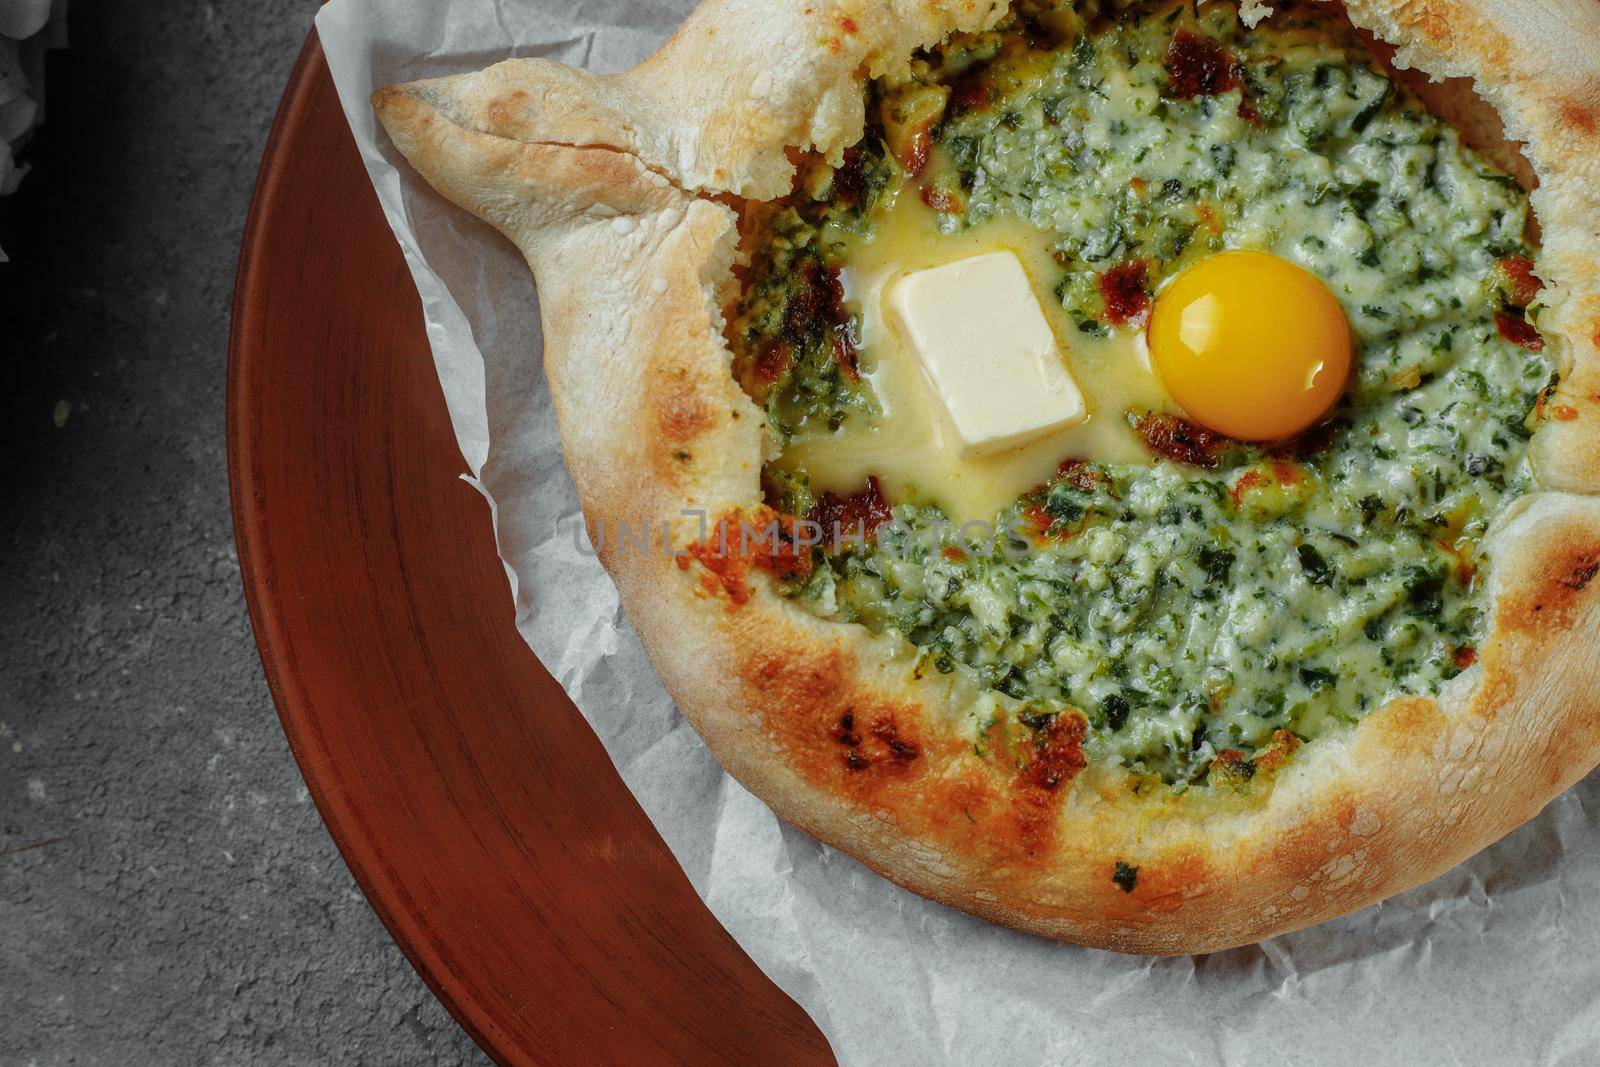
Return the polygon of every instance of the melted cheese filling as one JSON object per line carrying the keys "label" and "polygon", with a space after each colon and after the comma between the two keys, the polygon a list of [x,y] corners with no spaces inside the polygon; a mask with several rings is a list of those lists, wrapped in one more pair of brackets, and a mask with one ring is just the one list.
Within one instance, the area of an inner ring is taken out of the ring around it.
{"label": "melted cheese filling", "polygon": [[[1525,449],[1553,381],[1554,354],[1537,343],[1516,278],[1530,269],[1526,195],[1477,157],[1320,19],[1281,14],[1259,29],[1241,27],[1234,6],[1171,1],[1064,40],[1047,56],[1007,32],[951,42],[886,91],[884,138],[865,141],[851,171],[809,181],[768,217],[731,333],[739,379],[763,406],[785,477],[770,480],[770,501],[797,516],[817,510],[816,492],[854,493],[875,474],[895,512],[870,543],[817,553],[817,568],[785,590],[815,615],[901,636],[924,654],[918,668],[973,678],[996,695],[965,719],[980,755],[992,725],[1022,708],[1033,723],[1064,713],[1087,717],[1086,755],[1183,790],[1199,783],[1261,789],[1291,746],[1345,726],[1400,694],[1432,694],[1474,663],[1485,626],[1480,538],[1511,501],[1535,487]],[[1284,457],[1252,445],[1227,446],[1211,465],[1152,459],[1125,423],[1128,410],[1172,411],[1109,295],[1108,273],[1143,262],[1146,296],[1192,263],[1239,248],[1273,254],[1311,272],[1339,298],[1359,354],[1330,435]],[[895,277],[997,249],[1018,256],[1090,412],[1088,421],[1012,453],[960,462],[942,440],[943,408],[922,385],[917,357],[895,338],[882,298]],[[890,122],[958,83],[987,89],[944,115],[921,181],[935,194],[927,208],[895,160]],[[1238,83],[1222,93],[1174,94],[1169,58],[1182,33],[1210,40],[1237,64]],[[970,539],[949,522],[975,519],[1039,535],[1019,554],[1020,538]],[[1020,501],[1065,458],[1092,462]]]}
{"label": "melted cheese filling", "polygon": [[[1122,416],[1129,409],[1171,410],[1171,405],[1151,370],[1141,334],[1127,329],[1101,339],[1081,333],[1052,294],[1050,280],[1061,273],[1050,257],[1051,236],[1018,219],[1000,215],[955,235],[939,231],[936,216],[919,202],[914,184],[888,195],[877,213],[874,239],[852,240],[841,275],[847,301],[859,310],[862,370],[883,412],[881,419],[851,420],[831,435],[800,440],[776,461],[777,468],[809,472],[812,489],[849,495],[875,475],[889,500],[936,504],[955,522],[988,522],[1025,492],[1046,480],[1066,460],[1148,464],[1152,458]],[[1074,380],[1084,392],[1089,418],[1011,451],[964,459],[911,349],[893,326],[884,298],[892,282],[908,273],[995,251],[1011,251],[1022,262]]]}

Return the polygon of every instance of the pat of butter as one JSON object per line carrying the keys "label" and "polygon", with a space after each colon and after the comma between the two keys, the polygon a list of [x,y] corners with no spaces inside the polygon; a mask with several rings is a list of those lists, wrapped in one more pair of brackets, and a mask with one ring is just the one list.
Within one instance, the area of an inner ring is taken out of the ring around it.
{"label": "pat of butter", "polygon": [[908,274],[893,283],[886,300],[900,331],[920,363],[925,380],[939,401],[953,430],[959,455],[964,458],[1012,450],[1061,428],[1083,422],[1088,416],[1083,396],[1065,368],[1054,337],[1020,261],[1012,252],[993,252]]}

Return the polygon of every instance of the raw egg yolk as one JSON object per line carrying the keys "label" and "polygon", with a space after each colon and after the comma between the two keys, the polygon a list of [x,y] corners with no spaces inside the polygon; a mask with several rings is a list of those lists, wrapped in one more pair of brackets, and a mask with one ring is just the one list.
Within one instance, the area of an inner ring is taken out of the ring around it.
{"label": "raw egg yolk", "polygon": [[1262,441],[1288,437],[1316,423],[1332,408],[1347,382],[1353,345],[1348,322],[1336,297],[1319,279],[1288,261],[1264,252],[1234,251],[1204,259],[1180,273],[1157,296],[1147,332],[1153,365],[1170,396],[1197,422],[1212,430],[1241,440]]}

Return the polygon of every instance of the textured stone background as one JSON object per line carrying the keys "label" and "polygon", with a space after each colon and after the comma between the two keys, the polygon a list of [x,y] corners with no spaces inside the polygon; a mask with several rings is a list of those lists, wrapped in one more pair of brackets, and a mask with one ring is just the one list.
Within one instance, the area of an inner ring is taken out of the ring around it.
{"label": "textured stone background", "polygon": [[49,122],[26,155],[36,169],[17,196],[0,202],[0,243],[13,259],[0,267],[0,1064],[462,1064],[483,1058],[416,977],[369,909],[330,842],[287,749],[261,675],[242,598],[229,519],[223,433],[227,322],[236,258],[253,178],[279,95],[314,14],[315,0],[73,0],[70,49],[50,61]]}

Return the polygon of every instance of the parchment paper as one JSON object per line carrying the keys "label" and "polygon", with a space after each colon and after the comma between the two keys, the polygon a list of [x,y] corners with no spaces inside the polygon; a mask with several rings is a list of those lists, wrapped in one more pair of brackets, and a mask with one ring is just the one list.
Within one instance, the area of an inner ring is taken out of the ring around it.
{"label": "parchment paper", "polygon": [[1263,1063],[1600,1063],[1600,832],[1600,780],[1592,776],[1511,837],[1426,886],[1349,917],[1261,945],[1205,957],[1153,960],[1061,945],[995,927],[911,895],[779,821],[721,769],[675,710],[622,613],[614,586],[586,548],[575,493],[565,471],[542,369],[534,289],[527,269],[507,241],[428,191],[376,129],[367,94],[382,84],[467,70],[512,56],[543,56],[608,72],[632,65],[659,43],[692,6],[692,0],[333,0],[316,21],[351,127],[421,295],[437,369],[472,480],[490,500],[521,633],[582,710],[704,900],[756,962],[813,1016],[845,1064]]}

